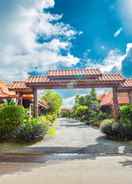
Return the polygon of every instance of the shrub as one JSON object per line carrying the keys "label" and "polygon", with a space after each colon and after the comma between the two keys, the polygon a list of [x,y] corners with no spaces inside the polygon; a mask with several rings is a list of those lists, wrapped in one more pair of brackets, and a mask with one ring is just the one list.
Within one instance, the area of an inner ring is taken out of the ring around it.
{"label": "shrub", "polygon": [[50,113],[46,115],[46,119],[48,119],[50,121],[51,125],[55,122],[57,118],[57,114],[55,113]]}
{"label": "shrub", "polygon": [[88,111],[88,107],[84,105],[81,105],[75,108],[75,112],[73,113],[75,113],[75,117],[80,118],[78,119],[83,121],[88,118],[85,117],[87,117]]}
{"label": "shrub", "polygon": [[0,109],[0,138],[2,139],[6,139],[12,137],[13,137],[13,133],[16,129],[18,127],[22,124],[26,116],[26,113],[23,107],[14,105],[5,105],[1,108]]}
{"label": "shrub", "polygon": [[100,111],[94,111],[92,110],[89,114],[88,120],[90,125],[91,124],[93,126],[99,127],[102,121],[103,120],[107,118],[108,118],[107,114]]}
{"label": "shrub", "polygon": [[110,123],[108,120],[105,120],[103,123],[102,121],[101,127],[101,131],[107,135],[107,136],[116,140],[132,140],[132,105],[125,105],[120,108],[120,117],[119,122],[114,122],[114,121]]}
{"label": "shrub", "polygon": [[3,105],[0,109],[0,139],[3,140],[10,140],[22,142],[28,142],[26,143],[35,142],[41,140],[47,132],[48,130],[49,124],[53,123],[56,117],[56,116],[54,113],[52,116],[50,115],[47,116],[46,119],[50,123],[46,123],[46,121],[42,123],[38,120],[40,119],[33,119],[28,116],[26,111],[23,107],[15,105]]}
{"label": "shrub", "polygon": [[124,105],[126,106],[122,106],[120,109],[120,122],[126,126],[132,128],[132,105]]}
{"label": "shrub", "polygon": [[52,113],[45,115],[46,116],[41,116],[39,119],[40,122],[44,124],[47,124],[48,126],[52,126],[55,121],[57,117],[58,116],[54,113],[50,114]]}
{"label": "shrub", "polygon": [[109,114],[101,111],[99,111],[98,114],[97,119],[100,121],[104,120],[109,118],[112,119],[112,117],[110,113]]}
{"label": "shrub", "polygon": [[127,123],[126,125],[121,123],[122,122],[114,122],[114,120],[104,120],[101,124],[101,126],[100,127],[102,132],[107,135],[108,138],[116,140],[132,140],[132,127],[131,129],[128,125],[127,127]]}
{"label": "shrub", "polygon": [[67,110],[62,110],[60,116],[66,118],[72,118],[73,112],[72,110],[66,109]]}
{"label": "shrub", "polygon": [[16,133],[16,137],[17,141],[22,142],[26,142],[30,143],[31,142],[35,142],[39,141],[43,139],[48,130],[48,126],[45,124],[39,123],[37,119],[32,119],[28,122],[24,123],[17,129]]}
{"label": "shrub", "polygon": [[128,140],[132,140],[132,128],[124,126],[125,132],[125,139]]}
{"label": "shrub", "polygon": [[102,132],[103,133],[107,135],[108,136],[112,136],[113,134],[112,129],[113,119],[105,119],[107,120],[103,120],[101,124],[100,128]]}
{"label": "shrub", "polygon": [[124,126],[119,122],[114,122],[112,125],[112,130],[113,138],[117,139],[118,140],[123,140],[127,137],[126,134],[126,130]]}

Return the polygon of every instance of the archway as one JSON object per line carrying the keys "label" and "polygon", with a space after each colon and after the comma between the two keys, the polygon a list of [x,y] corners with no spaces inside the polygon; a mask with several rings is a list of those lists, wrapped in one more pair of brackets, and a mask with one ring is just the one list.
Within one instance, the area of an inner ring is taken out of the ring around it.
{"label": "archway", "polygon": [[114,113],[115,117],[118,117],[119,115],[118,94],[117,96],[119,85],[125,81],[125,79],[119,73],[115,74],[102,73],[99,69],[88,68],[86,69],[66,70],[61,70],[49,71],[47,75],[48,76],[39,76],[31,77],[26,80],[26,85],[32,89],[34,98],[33,103],[34,103],[33,108],[34,106],[34,117],[37,117],[38,115],[38,100],[37,91],[40,89],[67,89],[70,85],[70,88],[76,89],[79,88],[112,88],[113,94]]}
{"label": "archway", "polygon": [[64,70],[57,70],[49,71],[46,76],[30,76],[27,80],[21,81],[16,81],[12,82],[9,86],[9,89],[15,91],[20,98],[21,99],[22,94],[33,94],[33,113],[34,117],[37,117],[38,113],[38,102],[37,91],[40,89],[66,89],[70,87],[71,88],[75,89],[80,88],[84,89],[89,88],[112,88],[113,94],[113,96],[114,116],[117,117],[119,116],[119,114],[118,93],[128,93],[129,101],[130,104],[132,104],[132,79],[127,79],[125,78],[119,73],[112,74],[108,73],[102,73],[99,69],[90,68],[86,68],[82,69]]}

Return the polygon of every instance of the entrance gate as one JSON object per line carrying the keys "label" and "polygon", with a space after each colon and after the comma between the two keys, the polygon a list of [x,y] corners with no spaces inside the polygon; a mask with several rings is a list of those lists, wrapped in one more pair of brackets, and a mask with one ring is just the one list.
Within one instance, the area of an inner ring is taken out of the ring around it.
{"label": "entrance gate", "polygon": [[24,81],[13,82],[9,87],[10,90],[14,90],[20,95],[25,92],[28,93],[32,93],[33,95],[33,113],[34,117],[38,117],[38,100],[37,91],[40,89],[53,89],[82,88],[111,88],[113,92],[113,105],[115,118],[119,116],[118,94],[118,92],[127,92],[129,97],[129,102],[132,103],[132,79],[127,79],[125,78],[119,73],[112,74],[108,73],[102,73],[99,69],[91,68],[85,68],[83,69],[62,70],[56,70],[48,71],[47,75],[43,76],[31,76],[27,79]]}

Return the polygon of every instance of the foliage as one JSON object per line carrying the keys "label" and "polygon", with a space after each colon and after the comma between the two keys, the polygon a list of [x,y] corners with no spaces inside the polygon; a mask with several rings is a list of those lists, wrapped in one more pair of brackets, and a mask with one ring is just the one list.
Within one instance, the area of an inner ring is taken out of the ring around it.
{"label": "foliage", "polygon": [[112,134],[113,138],[118,140],[122,140],[127,138],[127,132],[124,126],[119,122],[114,122],[112,125]]}
{"label": "foliage", "polygon": [[49,113],[55,113],[57,114],[61,111],[60,110],[62,104],[62,100],[61,96],[57,93],[53,91],[48,91],[42,96],[41,100],[43,101],[43,100],[47,102],[49,107],[48,112]]}
{"label": "foliage", "polygon": [[90,92],[90,94],[83,96],[81,96],[77,95],[75,99],[75,104],[74,108],[75,108],[80,105],[84,105],[92,108],[96,108],[96,110],[99,106],[99,101],[97,100],[96,93],[95,89],[93,88]]}
{"label": "foliage", "polygon": [[76,96],[75,100],[74,111],[73,109],[73,114],[75,118],[85,122],[88,124],[91,124],[95,126],[99,126],[101,121],[106,118],[107,118],[107,114],[102,112],[100,109],[100,103],[98,99],[97,98],[96,92],[95,89],[92,89],[88,95],[84,96]]}
{"label": "foliage", "polygon": [[102,122],[101,127],[101,131],[105,134],[106,134],[107,137],[111,139],[118,140],[128,140],[132,139],[132,128],[130,131],[130,129],[125,127],[124,125],[119,122],[111,121],[111,122],[107,120],[107,123]]}
{"label": "foliage", "polygon": [[126,106],[122,106],[120,109],[120,122],[126,126],[130,128],[132,128],[132,105],[124,105]]}
{"label": "foliage", "polygon": [[54,123],[57,117],[58,116],[54,113],[51,114],[50,112],[49,114],[41,116],[40,118],[39,116],[39,121],[44,124],[47,124],[48,126],[52,126]]}
{"label": "foliage", "polygon": [[75,117],[78,117],[78,119],[83,121],[83,119],[84,121],[86,117],[88,112],[88,107],[84,105],[79,105],[81,106],[77,106],[75,109],[74,113]]}
{"label": "foliage", "polygon": [[73,116],[73,111],[69,109],[65,109],[67,110],[62,110],[60,116],[63,117],[68,118],[72,118]]}
{"label": "foliage", "polygon": [[38,119],[34,119],[30,118],[25,119],[24,123],[17,129],[17,132],[16,137],[17,141],[24,142],[29,142],[27,143],[39,141],[43,139],[46,134],[51,135],[49,136],[54,136],[56,134],[56,130],[53,126],[52,128],[54,121],[55,121],[57,116],[56,115],[55,113],[50,113],[44,116],[39,117]]}
{"label": "foliage", "polygon": [[6,139],[13,135],[13,131],[15,131],[17,127],[19,127],[23,122],[26,116],[26,113],[24,108],[20,106],[12,105],[5,105],[0,108],[0,138],[2,139]]}
{"label": "foliage", "polygon": [[0,109],[4,107],[6,105],[3,103],[0,104]]}
{"label": "foliage", "polygon": [[[28,116],[27,110],[26,110],[21,106],[13,105],[9,105],[5,104],[0,107],[0,139],[2,140],[15,141],[31,143],[29,142],[35,142],[41,140],[47,134],[49,129],[53,124],[57,117],[56,113],[50,113],[45,116],[41,117],[37,119],[34,119]],[[55,133],[55,130],[54,132],[51,128],[50,133]]]}
{"label": "foliage", "polygon": [[15,101],[11,99],[7,99],[5,103],[7,105],[16,105],[16,102]]}
{"label": "foliage", "polygon": [[112,136],[112,125],[114,121],[112,120],[114,119],[106,119],[102,121],[100,128],[102,132],[103,133],[107,135],[108,136]]}
{"label": "foliage", "polygon": [[114,119],[113,121],[109,120],[106,120],[102,122],[100,127],[102,132],[106,134],[107,136],[107,137],[117,140],[132,140],[132,105],[125,105],[120,108],[120,118],[117,123],[116,121],[115,123]]}
{"label": "foliage", "polygon": [[48,126],[45,124],[40,123],[37,119],[30,119],[29,121],[24,123],[17,129],[16,134],[16,140],[20,142],[25,142],[27,143],[39,141],[43,139],[44,135],[46,135],[46,134],[48,130]]}

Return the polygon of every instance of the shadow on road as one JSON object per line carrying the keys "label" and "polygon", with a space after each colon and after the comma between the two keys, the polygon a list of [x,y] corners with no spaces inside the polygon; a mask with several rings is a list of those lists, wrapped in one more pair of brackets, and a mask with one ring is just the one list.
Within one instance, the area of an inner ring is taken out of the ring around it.
{"label": "shadow on road", "polygon": [[132,169],[132,160],[125,159],[127,160],[120,162],[119,163],[124,167],[131,167]]}
{"label": "shadow on road", "polygon": [[[34,168],[44,167],[48,164],[53,164],[66,160],[74,160],[78,159],[81,160],[90,159],[94,160],[98,157],[105,156],[113,156],[124,155],[127,153],[132,153],[132,147],[131,149],[126,147],[124,148],[124,152],[122,153],[119,152],[119,148],[125,145],[120,143],[112,144],[111,141],[108,143],[104,137],[99,137],[97,140],[97,144],[89,145],[81,148],[79,147],[62,147],[57,146],[47,147],[34,147],[25,149],[25,153],[21,154],[8,154],[0,155],[0,175],[11,174],[11,173],[22,172],[28,172],[32,170]],[[119,163],[123,166],[132,166],[132,161],[127,160]]]}

